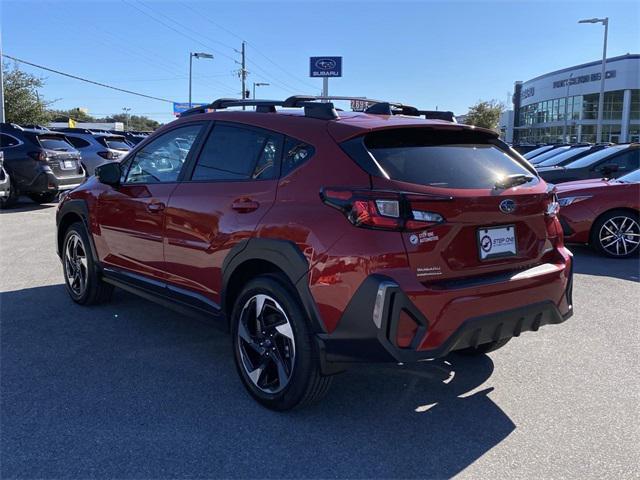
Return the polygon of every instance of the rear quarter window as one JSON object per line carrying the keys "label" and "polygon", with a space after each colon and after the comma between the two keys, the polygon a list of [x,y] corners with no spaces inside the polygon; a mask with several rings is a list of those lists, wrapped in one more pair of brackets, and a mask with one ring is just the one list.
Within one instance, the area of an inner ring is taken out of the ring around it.
{"label": "rear quarter window", "polygon": [[492,142],[493,137],[471,131],[439,131],[435,129],[416,129],[377,131],[365,137],[365,147],[390,179],[440,188],[481,189],[493,188],[501,178],[512,175],[526,175],[534,178],[527,185],[533,185],[539,181],[535,175],[517,160]]}

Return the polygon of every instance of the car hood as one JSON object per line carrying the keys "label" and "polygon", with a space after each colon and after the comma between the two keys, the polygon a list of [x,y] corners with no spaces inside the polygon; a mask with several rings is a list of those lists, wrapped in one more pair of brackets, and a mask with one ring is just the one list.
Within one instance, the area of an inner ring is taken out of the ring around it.
{"label": "car hood", "polygon": [[610,180],[602,179],[590,179],[586,180],[582,180],[563,183],[557,185],[556,187],[558,195],[569,192],[573,192],[579,190],[587,190],[600,188],[608,186],[612,183]]}

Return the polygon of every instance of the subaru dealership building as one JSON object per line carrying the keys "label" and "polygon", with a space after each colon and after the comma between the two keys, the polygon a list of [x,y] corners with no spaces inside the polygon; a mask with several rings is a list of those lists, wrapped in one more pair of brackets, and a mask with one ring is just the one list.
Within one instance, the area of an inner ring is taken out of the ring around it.
{"label": "subaru dealership building", "polygon": [[[544,74],[525,82],[516,81],[513,99],[514,107],[513,114],[509,120],[513,122],[513,143],[533,143],[566,141],[577,142],[595,142],[602,61],[595,61]],[[634,53],[607,59],[605,71],[605,90],[603,116],[602,141],[619,143],[640,141],[640,56]]]}

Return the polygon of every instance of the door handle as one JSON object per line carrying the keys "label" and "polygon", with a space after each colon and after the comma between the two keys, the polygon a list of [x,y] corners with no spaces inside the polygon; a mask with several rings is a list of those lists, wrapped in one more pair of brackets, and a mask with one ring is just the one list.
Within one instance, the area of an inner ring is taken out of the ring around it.
{"label": "door handle", "polygon": [[237,199],[232,202],[231,207],[232,209],[237,211],[240,213],[247,213],[255,211],[259,208],[259,203],[250,199],[244,198],[240,198],[242,199]]}
{"label": "door handle", "polygon": [[161,202],[152,202],[154,203],[149,203],[147,206],[147,210],[152,213],[157,213],[163,211],[165,208],[165,204]]}

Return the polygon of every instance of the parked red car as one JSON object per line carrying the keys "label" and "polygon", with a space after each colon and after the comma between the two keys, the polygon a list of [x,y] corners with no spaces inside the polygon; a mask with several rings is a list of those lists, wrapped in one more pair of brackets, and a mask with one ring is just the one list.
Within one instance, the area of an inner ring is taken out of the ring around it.
{"label": "parked red car", "polygon": [[[236,364],[245,387],[260,403],[280,411],[319,398],[327,390],[332,376],[351,362],[410,362],[444,356],[455,350],[478,355],[499,348],[512,337],[566,320],[572,313],[572,258],[564,244],[554,195],[528,162],[496,137],[494,132],[444,121],[419,118],[430,113],[401,105],[378,102],[366,112],[337,112],[332,103],[317,102],[315,97],[292,97],[282,102],[223,100],[189,111],[136,146],[121,164],[112,163],[99,167],[95,176],[62,199],[57,214],[57,239],[68,292],[75,302],[87,305],[108,299],[114,285],[168,305],[218,319],[231,330]],[[237,105],[255,105],[256,111],[226,110]]]}
{"label": "parked red car", "polygon": [[595,179],[569,182],[557,185],[557,191],[561,207],[560,220],[567,242],[588,244],[603,255],[616,258],[627,258],[638,254],[640,242],[640,170],[636,170],[617,179]]}

